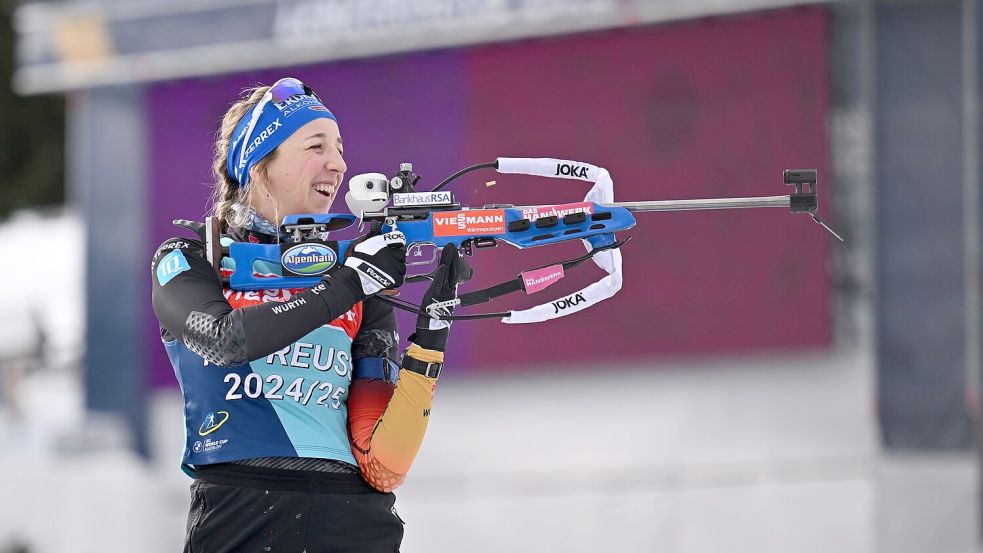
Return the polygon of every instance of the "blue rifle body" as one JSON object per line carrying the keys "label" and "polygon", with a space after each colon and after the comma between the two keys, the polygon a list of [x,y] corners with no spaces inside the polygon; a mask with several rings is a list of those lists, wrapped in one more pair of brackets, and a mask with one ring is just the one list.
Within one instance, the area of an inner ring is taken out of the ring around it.
{"label": "blue rifle body", "polygon": [[[543,246],[576,239],[586,239],[595,249],[615,243],[614,233],[634,227],[636,220],[630,211],[625,208],[582,202],[574,204],[520,208],[508,206],[490,206],[480,209],[438,207],[390,208],[385,215],[378,218],[380,232],[389,232],[395,227],[405,235],[408,251],[421,246],[440,248],[451,243],[464,250],[495,246],[499,240],[518,248]],[[238,290],[252,290],[313,287],[335,265],[344,263],[345,254],[354,240],[328,241],[307,240],[276,244],[232,243],[227,252],[237,267],[229,278],[230,288]],[[296,215],[285,218],[282,227],[287,234],[299,225],[321,225],[332,231],[349,227],[358,220],[355,216],[347,214],[327,214],[323,215]],[[258,260],[267,265],[280,266],[282,275],[263,276],[252,270]]]}

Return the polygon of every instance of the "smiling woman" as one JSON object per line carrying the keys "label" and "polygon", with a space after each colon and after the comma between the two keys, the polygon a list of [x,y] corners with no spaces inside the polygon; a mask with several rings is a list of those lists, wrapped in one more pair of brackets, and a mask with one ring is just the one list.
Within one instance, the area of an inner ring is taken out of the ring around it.
{"label": "smiling woman", "polygon": [[[242,227],[255,212],[267,221],[278,221],[281,214],[302,213],[325,213],[330,209],[347,168],[343,158],[342,140],[336,119],[311,90],[295,79],[281,79],[272,87],[258,87],[246,90],[246,98],[234,104],[224,116],[217,143],[213,171],[215,181],[214,210],[224,229]],[[244,117],[248,110],[250,117]]]}
{"label": "smiling woman", "polygon": [[268,194],[261,196],[255,204],[258,212],[272,220],[277,220],[276,213],[326,213],[334,200],[347,167],[342,156],[341,139],[337,123],[331,119],[320,118],[308,122],[279,146],[276,157],[269,162],[262,174],[254,174],[253,181],[262,183]]}
{"label": "smiling woman", "polygon": [[[277,228],[282,216],[328,213],[347,171],[337,119],[311,89],[289,77],[270,86],[251,89],[225,114],[216,144],[214,214],[220,221],[222,246],[238,242],[281,243],[281,260],[252,270],[275,274],[289,272],[322,277],[311,289],[284,289],[242,292],[229,289],[223,281],[235,268],[232,259],[222,259],[219,274],[205,256],[204,237],[169,239],[153,256],[153,309],[160,322],[161,337],[184,396],[185,430],[184,467],[195,478],[185,551],[303,550],[312,551],[398,551],[403,531],[391,491],[402,483],[423,440],[449,329],[424,318],[401,359],[396,351],[398,339],[393,308],[373,297],[383,289],[400,287],[405,274],[405,238],[397,231],[356,241],[338,264],[339,254],[319,240],[294,243]],[[430,294],[456,295],[456,284],[435,276]],[[202,225],[181,221],[181,225],[199,232]]]}

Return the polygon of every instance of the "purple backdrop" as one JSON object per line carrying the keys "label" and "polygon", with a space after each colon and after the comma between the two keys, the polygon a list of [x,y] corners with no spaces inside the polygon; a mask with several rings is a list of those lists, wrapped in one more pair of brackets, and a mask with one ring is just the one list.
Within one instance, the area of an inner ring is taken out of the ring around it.
{"label": "purple backdrop", "polygon": [[[243,87],[292,74],[311,85],[339,117],[350,175],[372,171],[393,173],[400,162],[410,161],[431,185],[463,166],[501,156],[566,158],[594,163],[611,170],[617,199],[629,200],[786,194],[780,171],[793,167],[816,167],[826,177],[827,43],[825,10],[804,8],[764,14],[302,67],[156,85],[150,89],[152,217],[148,257],[162,240],[175,234],[171,218],[202,218],[208,192],[211,143],[222,113]],[[488,321],[455,324],[449,360],[455,374],[495,367],[615,365],[620,361],[647,357],[823,347],[829,340],[826,234],[808,219],[778,209],[695,213],[639,214],[633,240],[625,249],[625,287],[618,296],[588,311],[537,326],[510,326]],[[502,176],[490,171],[456,183],[457,197],[472,203],[559,203],[580,200],[588,188],[573,182]],[[473,261],[481,277],[468,288],[498,282],[536,264],[581,254],[579,243],[519,252],[507,246],[481,251]],[[153,320],[146,321],[155,385],[174,384]],[[594,266],[586,267],[539,296],[571,292],[603,274]],[[486,307],[530,306],[546,297],[509,297]],[[400,317],[402,334],[409,334],[413,319]]]}

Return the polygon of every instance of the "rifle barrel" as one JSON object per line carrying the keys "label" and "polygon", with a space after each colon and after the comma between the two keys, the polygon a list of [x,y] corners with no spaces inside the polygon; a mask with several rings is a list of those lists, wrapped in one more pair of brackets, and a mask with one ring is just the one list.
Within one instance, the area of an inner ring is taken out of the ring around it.
{"label": "rifle barrel", "polygon": [[673,200],[604,203],[599,205],[607,207],[621,207],[633,212],[658,211],[681,211],[771,207],[790,207],[790,195],[782,196],[758,197]]}

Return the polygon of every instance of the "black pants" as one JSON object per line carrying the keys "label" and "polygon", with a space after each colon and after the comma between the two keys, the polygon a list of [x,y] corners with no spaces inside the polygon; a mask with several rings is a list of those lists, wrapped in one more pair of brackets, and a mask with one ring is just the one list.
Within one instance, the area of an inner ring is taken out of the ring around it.
{"label": "black pants", "polygon": [[291,552],[298,553],[398,552],[403,533],[403,523],[394,509],[395,496],[391,493],[379,493],[368,486],[358,475],[269,470],[227,465],[199,467],[192,488],[192,500],[184,553],[254,552],[261,553]]}

